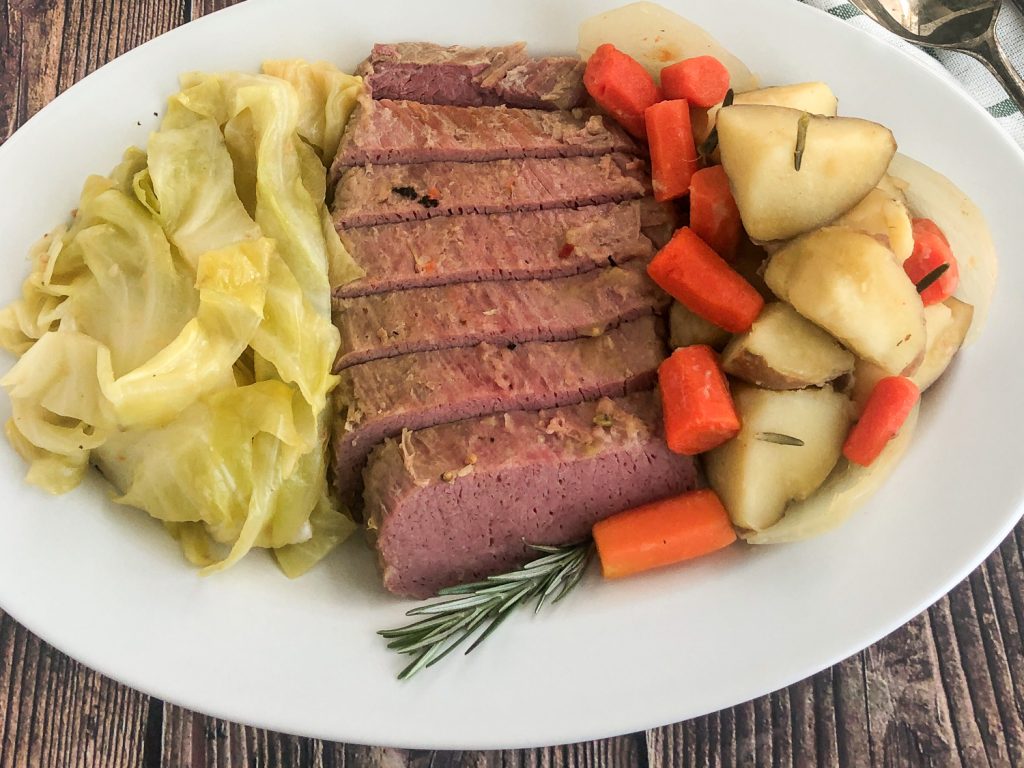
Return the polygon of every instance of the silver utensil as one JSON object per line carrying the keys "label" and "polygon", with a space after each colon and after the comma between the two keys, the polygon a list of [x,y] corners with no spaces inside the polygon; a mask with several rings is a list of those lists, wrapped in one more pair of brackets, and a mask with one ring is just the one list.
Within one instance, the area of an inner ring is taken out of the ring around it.
{"label": "silver utensil", "polygon": [[1024,82],[1009,60],[995,36],[996,22],[1004,0],[852,0],[867,16],[894,34],[910,42],[928,47],[960,51],[977,59],[993,74],[1019,109],[1024,113]]}

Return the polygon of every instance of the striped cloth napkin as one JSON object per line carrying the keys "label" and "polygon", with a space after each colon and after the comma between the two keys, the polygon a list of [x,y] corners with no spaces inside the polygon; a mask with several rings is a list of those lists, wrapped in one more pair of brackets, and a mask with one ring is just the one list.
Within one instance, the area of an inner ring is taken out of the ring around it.
{"label": "striped cloth napkin", "polygon": [[[906,42],[883,29],[847,0],[800,0],[805,3],[831,14],[909,53],[943,76],[955,80],[1024,148],[1024,117],[986,68],[971,57],[955,52],[926,50]],[[1020,69],[1024,66],[1024,19],[1018,9],[1006,2],[997,22],[997,36],[1011,61]]]}

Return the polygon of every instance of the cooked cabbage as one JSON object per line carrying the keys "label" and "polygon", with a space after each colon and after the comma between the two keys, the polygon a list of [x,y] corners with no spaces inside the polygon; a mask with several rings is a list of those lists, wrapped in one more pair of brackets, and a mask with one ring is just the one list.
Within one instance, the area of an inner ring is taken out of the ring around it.
{"label": "cooked cabbage", "polygon": [[163,521],[188,558],[206,573],[230,567],[254,547],[273,548],[284,572],[295,577],[316,563],[356,528],[332,503],[325,481],[329,394],[338,381],[330,370],[340,342],[330,315],[330,286],[361,275],[333,229],[325,202],[326,170],[362,83],[326,64],[268,61],[265,74],[187,74],[145,152],[132,148],[109,176],[87,179],[73,221],[54,230],[31,250],[32,268],[19,300],[0,312],[0,345],[21,357],[0,383],[12,399],[12,418],[6,426],[7,437],[29,464],[28,480],[57,494],[72,489],[92,462],[119,491],[116,501],[140,508]]}

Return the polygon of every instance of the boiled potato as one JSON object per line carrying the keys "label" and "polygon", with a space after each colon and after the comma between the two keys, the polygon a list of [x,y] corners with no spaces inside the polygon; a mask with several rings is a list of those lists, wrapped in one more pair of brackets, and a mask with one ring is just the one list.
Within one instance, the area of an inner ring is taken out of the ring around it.
{"label": "boiled potato", "polygon": [[765,271],[765,280],[774,293],[812,322],[829,332],[858,356],[876,364],[890,374],[911,374],[923,358],[926,341],[924,307],[914,285],[894,258],[892,252],[870,235],[843,227],[827,227],[794,240],[772,256]]}
{"label": "boiled potato", "polygon": [[766,529],[742,534],[749,544],[772,544],[799,541],[817,536],[841,525],[867,499],[877,491],[891,474],[908,448],[916,426],[919,410],[917,405],[909,415],[897,435],[890,441],[871,465],[866,467],[841,459],[821,487],[805,500],[795,502],[787,508],[781,520]]}
{"label": "boiled potato", "polygon": [[[784,107],[734,104],[719,111],[717,125],[722,164],[728,176],[745,229],[757,241],[786,240],[831,222],[860,202],[884,175],[896,148],[891,132],[882,126],[865,120],[843,117],[823,117]],[[800,121],[806,114],[807,126],[800,170],[795,169],[795,152]]]}
{"label": "boiled potato", "polygon": [[[771,87],[739,93],[735,93],[733,103],[786,107],[826,116],[835,116],[837,109],[837,99],[828,86],[820,81]],[[698,145],[706,140],[715,124],[717,113],[722,105],[716,105],[709,108],[690,107],[691,125],[695,140]],[[718,159],[717,148],[712,158]]]}
{"label": "boiled potato", "polygon": [[973,306],[951,297],[942,302],[925,308],[925,316],[928,339],[923,362],[911,377],[922,391],[931,386],[946,370],[964,342],[973,319]]}
{"label": "boiled potato", "polygon": [[[808,497],[827,477],[838,460],[850,422],[848,398],[829,388],[773,392],[737,382],[731,390],[742,425],[740,435],[705,455],[705,467],[709,483],[720,497],[734,524],[744,528],[760,530],[776,523],[789,501]],[[780,444],[787,438],[794,438],[803,444]]]}
{"label": "boiled potato", "polygon": [[834,338],[803,317],[787,304],[776,302],[765,306],[750,330],[733,338],[722,353],[721,364],[726,373],[756,385],[773,390],[799,389],[810,386],[820,386],[852,370],[855,362],[854,356],[837,343]]}
{"label": "boiled potato", "polygon": [[885,239],[897,260],[901,265],[912,254],[914,243],[911,217],[904,203],[897,197],[879,186],[869,192],[865,198],[852,209],[836,220],[834,224],[848,227]]}
{"label": "boiled potato", "polygon": [[731,334],[724,329],[706,320],[693,312],[679,302],[673,302],[669,315],[670,333],[670,343],[673,349],[681,347],[696,345],[707,345],[718,350],[722,349],[730,338]]}
{"label": "boiled potato", "polygon": [[735,94],[733,104],[776,106],[796,109],[818,115],[833,116],[837,114],[837,99],[829,86],[821,82],[808,82],[796,84],[769,87]]}
{"label": "boiled potato", "polygon": [[[923,362],[910,377],[923,392],[941,377],[962,345],[970,327],[973,314],[973,306],[951,297],[942,302],[925,307],[924,311],[927,339]],[[877,382],[888,374],[878,366],[863,360],[858,360],[855,366],[851,396],[858,411],[862,410],[867,399]]]}
{"label": "boiled potato", "polygon": [[700,27],[687,19],[653,2],[637,2],[588,18],[580,24],[577,52],[585,62],[600,44],[611,43],[620,50],[638,60],[656,80],[660,81],[661,69],[682,59],[705,55],[715,56],[729,70],[731,87],[738,91],[746,91],[758,87],[757,79],[744,64]]}

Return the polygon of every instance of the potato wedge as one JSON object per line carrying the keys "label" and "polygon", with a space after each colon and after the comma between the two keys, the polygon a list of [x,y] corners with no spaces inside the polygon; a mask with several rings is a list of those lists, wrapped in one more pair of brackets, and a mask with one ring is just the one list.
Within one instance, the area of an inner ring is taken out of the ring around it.
{"label": "potato wedge", "polygon": [[[857,204],[882,178],[897,148],[892,133],[881,125],[856,118],[818,116],[785,107],[734,104],[719,111],[717,121],[719,146],[723,166],[729,178],[745,229],[757,241],[786,240],[831,222]],[[795,154],[799,124],[803,115],[809,114],[800,168],[796,169]]]}
{"label": "potato wedge", "polygon": [[810,386],[820,386],[854,369],[855,357],[827,333],[803,317],[787,304],[776,302],[765,306],[749,332],[734,337],[725,348],[721,360],[722,369],[732,376],[767,389],[778,390],[800,389]]}
{"label": "potato wedge", "polygon": [[735,94],[733,104],[776,106],[796,109],[817,115],[834,117],[837,113],[838,100],[828,85],[822,82],[808,82],[802,83],[769,87]]}
{"label": "potato wedge", "polygon": [[707,345],[717,350],[721,350],[731,338],[731,334],[727,331],[697,315],[679,302],[673,302],[669,314],[670,344],[673,349],[700,344]]}
{"label": "potato wedge", "polygon": [[[788,391],[771,391],[736,382],[732,388],[733,397],[743,425],[738,437],[703,455],[709,484],[719,495],[733,522],[740,527],[757,530],[770,526],[780,518],[788,501],[807,498],[826,478],[839,458],[850,421],[849,398],[828,388]],[[794,438],[803,444],[783,444],[785,437]]]}
{"label": "potato wedge", "polygon": [[844,226],[864,232],[885,240],[899,263],[905,262],[913,252],[914,243],[911,217],[904,203],[897,197],[879,186],[869,192],[864,199],[834,222],[835,226]]}
{"label": "potato wedge", "polygon": [[971,325],[974,310],[972,306],[950,296],[944,302],[924,308],[928,338],[924,359],[920,366],[911,377],[923,392],[942,376],[963,344]]}
{"label": "potato wedge", "polygon": [[765,271],[765,280],[775,294],[793,306],[796,311],[830,333],[857,355],[878,365],[890,374],[911,374],[923,358],[926,338],[923,304],[913,284],[887,248],[870,235],[843,227],[827,227],[794,240],[772,256]]}
{"label": "potato wedge", "polygon": [[[733,103],[787,107],[825,116],[835,116],[837,111],[837,99],[826,83],[816,82],[803,83],[763,88],[735,94]],[[692,133],[698,146],[706,140],[715,124],[716,118],[721,104],[706,108],[690,107]],[[711,157],[717,162],[720,158],[717,148]]]}
{"label": "potato wedge", "polygon": [[[938,380],[948,367],[964,342],[973,316],[973,307],[951,296],[944,302],[924,308],[927,339],[923,362],[910,377],[923,392]],[[877,365],[863,360],[856,360],[853,376],[853,384],[850,394],[857,413],[861,412],[867,399],[877,382],[889,374]]]}
{"label": "potato wedge", "polygon": [[919,410],[916,405],[895,438],[889,442],[882,452],[869,467],[863,467],[841,459],[821,487],[807,499],[795,502],[787,508],[781,520],[764,530],[748,532],[740,535],[749,543],[758,545],[793,542],[815,537],[839,526],[868,498],[876,492],[893,472],[909,446],[916,426]]}

